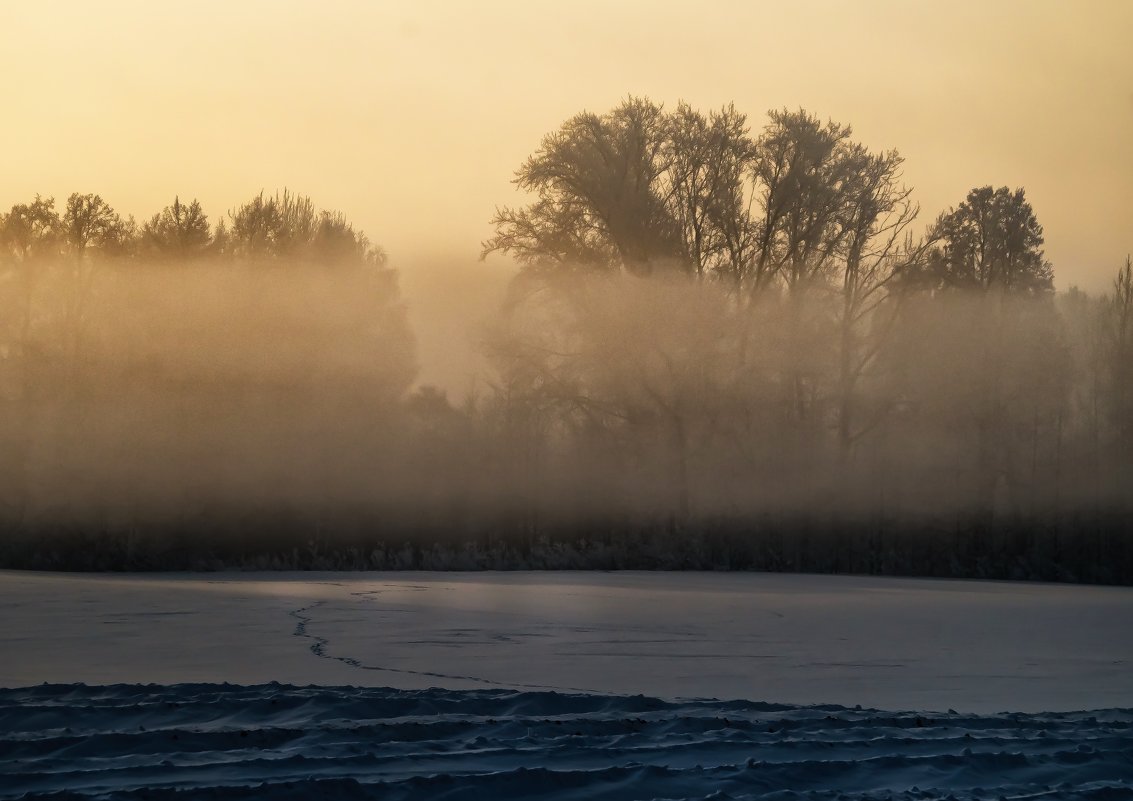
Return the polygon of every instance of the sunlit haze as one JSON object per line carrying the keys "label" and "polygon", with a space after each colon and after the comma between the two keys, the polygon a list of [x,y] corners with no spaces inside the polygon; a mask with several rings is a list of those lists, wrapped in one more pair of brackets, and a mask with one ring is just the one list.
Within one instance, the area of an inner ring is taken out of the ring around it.
{"label": "sunlit haze", "polygon": [[0,0],[0,624],[0,801],[582,799],[1133,799],[1133,17],[1128,0]]}
{"label": "sunlit haze", "polygon": [[798,107],[855,127],[855,137],[872,148],[896,148],[906,157],[905,174],[927,220],[959,202],[973,185],[1024,186],[1044,229],[1059,288],[1104,289],[1131,246],[1133,206],[1133,4],[1122,2],[789,2],[571,2],[297,2],[293,0],[173,3],[106,1],[9,3],[0,8],[0,69],[6,77],[0,203],[3,208],[39,193],[64,199],[70,192],[98,192],[120,211],[144,219],[168,203],[174,193],[199,199],[213,220],[261,189],[290,187],[344,213],[388,250],[412,304],[415,263],[441,255],[470,270],[495,206],[520,201],[509,181],[545,133],[581,109],[603,112],[631,93],[673,106],[682,99],[704,110],[733,101],[757,131],[770,108]]}

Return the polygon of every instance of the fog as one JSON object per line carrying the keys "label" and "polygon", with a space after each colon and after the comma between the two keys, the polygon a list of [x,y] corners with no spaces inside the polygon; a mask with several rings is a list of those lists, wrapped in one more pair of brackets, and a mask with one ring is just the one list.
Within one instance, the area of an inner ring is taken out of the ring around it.
{"label": "fog", "polygon": [[35,288],[28,334],[5,358],[6,375],[7,505],[18,516],[128,525],[156,517],[171,519],[211,504],[296,505],[360,496],[363,485],[380,485],[380,477],[359,481],[386,425],[414,375],[413,345],[391,271],[327,271],[307,267],[170,266],[144,263],[123,267],[99,266],[82,301],[57,283]]}
{"label": "fog", "polygon": [[483,345],[488,321],[497,314],[506,296],[509,284],[518,271],[514,263],[506,259],[495,259],[488,262],[477,260],[474,255],[417,255],[412,253],[395,258],[401,291],[416,344],[418,370],[415,384],[436,386],[457,398],[478,386],[482,388],[490,370]]}
{"label": "fog", "polygon": [[[1068,515],[1126,508],[1131,473],[1114,420],[1105,414],[1104,347],[1094,336],[1103,304],[1083,297],[1019,297],[965,293],[893,297],[890,326],[876,361],[851,388],[839,383],[837,308],[829,295],[776,293],[740,300],[723,286],[673,274],[648,277],[519,271],[500,295],[453,292],[445,265],[434,264],[432,281],[416,283],[413,307],[402,300],[395,270],[377,265],[331,268],[303,263],[134,263],[93,267],[81,298],[68,264],[45,272],[26,294],[10,292],[3,369],[3,505],[8,552],[60,536],[161,538],[172,532],[201,548],[244,549],[296,542],[470,541],[607,538],[654,530],[691,541],[704,526],[778,537],[838,520],[847,525],[916,530],[975,518],[1058,522]],[[444,353],[450,340],[457,345],[440,364],[421,367],[419,342]],[[849,436],[838,427],[847,401],[854,411]]]}
{"label": "fog", "polygon": [[978,185],[933,219],[923,219],[898,151],[868,148],[848,126],[801,110],[773,109],[760,121],[729,105],[707,112],[631,96],[604,113],[579,112],[546,134],[514,174],[519,205],[498,205],[478,261],[386,252],[343,215],[288,189],[257,195],[210,220],[200,201],[179,198],[139,224],[93,193],[18,202],[0,217],[0,477],[0,564],[49,567],[725,567],[1133,581],[1133,366],[1133,263],[1116,264],[1108,293],[1057,292],[1043,227],[1023,187]]}

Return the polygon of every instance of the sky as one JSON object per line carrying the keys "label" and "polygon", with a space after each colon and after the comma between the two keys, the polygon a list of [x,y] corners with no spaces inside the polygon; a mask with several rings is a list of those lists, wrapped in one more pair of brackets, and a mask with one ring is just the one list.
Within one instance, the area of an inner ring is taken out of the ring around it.
{"label": "sky", "polygon": [[475,0],[236,0],[66,2],[0,3],[0,72],[5,76],[0,144],[0,209],[43,195],[97,192],[123,213],[146,219],[177,196],[198,198],[213,219],[260,191],[288,187],[342,212],[387,249],[408,287],[437,281],[437,263],[451,264],[464,286],[506,266],[475,263],[495,206],[522,202],[510,178],[541,137],[579,110],[605,111],[631,93],[674,106],[679,99],[705,110],[734,102],[758,131],[771,108],[797,107],[853,126],[857,139],[876,149],[897,148],[906,159],[905,175],[928,220],[955,205],[976,185],[1024,186],[1044,230],[1058,285],[1104,291],[1133,245],[1133,5],[1126,0],[1007,0],[726,2]]}

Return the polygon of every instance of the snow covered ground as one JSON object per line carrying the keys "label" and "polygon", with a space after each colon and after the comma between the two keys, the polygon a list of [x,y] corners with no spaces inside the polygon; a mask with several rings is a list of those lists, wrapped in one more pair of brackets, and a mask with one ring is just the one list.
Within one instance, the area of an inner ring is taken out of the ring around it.
{"label": "snow covered ground", "polygon": [[0,572],[0,611],[5,647],[0,663],[0,686],[83,682],[88,684],[210,682],[345,685],[464,689],[499,687],[678,697],[742,698],[793,704],[829,703],[924,711],[1065,711],[1133,705],[1133,588],[771,574],[657,573],[388,573],[145,575],[134,576]]}
{"label": "snow covered ground", "polygon": [[641,697],[573,696],[547,692],[403,690],[360,688],[225,687],[199,684],[167,686],[50,686],[0,692],[0,799],[105,798],[121,801],[199,798],[244,799],[514,799],[778,798],[857,799],[997,798],[1122,799],[1133,796],[1133,713],[1120,711],[1022,716],[918,715],[832,707],[797,707],[745,702],[667,702]]}
{"label": "snow covered ground", "polygon": [[71,793],[55,798],[435,798],[595,798],[776,797],[889,797],[976,797],[1133,798],[1133,590],[1125,588],[789,575],[680,573],[272,574],[106,576],[0,572],[1,686],[0,705],[0,799]]}

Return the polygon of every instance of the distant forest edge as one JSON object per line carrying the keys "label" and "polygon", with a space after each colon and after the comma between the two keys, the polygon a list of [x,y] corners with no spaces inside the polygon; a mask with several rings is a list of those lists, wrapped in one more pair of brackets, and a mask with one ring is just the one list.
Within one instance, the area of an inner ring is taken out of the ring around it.
{"label": "distant forest edge", "polygon": [[498,313],[484,324],[481,345],[490,373],[462,398],[417,384],[413,334],[386,254],[342,216],[290,191],[257,195],[212,224],[198,202],[179,199],[139,225],[93,194],[33,199],[0,215],[0,566],[55,569],[376,568],[643,568],[762,569],[1133,583],[1133,263],[1127,258],[1105,296],[1055,292],[1041,224],[1022,189],[980,187],[924,225],[896,151],[875,152],[853,140],[851,129],[801,111],[773,110],[758,132],[731,106],[709,113],[632,97],[604,114],[579,113],[548,134],[515,175],[527,205],[498,208],[482,252],[510,254],[521,266]]}
{"label": "distant forest edge", "polygon": [[1133,554],[1129,513],[1081,512],[1058,517],[962,515],[939,517],[840,516],[835,514],[749,515],[737,519],[717,518],[675,526],[672,520],[569,520],[532,527],[514,518],[483,519],[479,531],[469,528],[467,516],[443,526],[435,518],[427,525],[383,510],[371,516],[315,520],[291,513],[261,512],[118,529],[97,529],[85,524],[22,531],[0,542],[0,568],[59,571],[345,571],[680,570],[824,573],[968,579],[1043,581],[1133,585]]}

